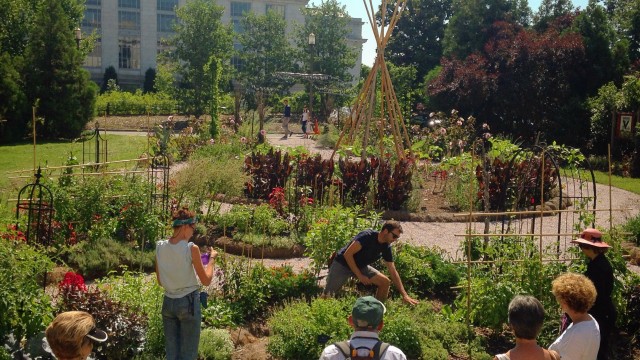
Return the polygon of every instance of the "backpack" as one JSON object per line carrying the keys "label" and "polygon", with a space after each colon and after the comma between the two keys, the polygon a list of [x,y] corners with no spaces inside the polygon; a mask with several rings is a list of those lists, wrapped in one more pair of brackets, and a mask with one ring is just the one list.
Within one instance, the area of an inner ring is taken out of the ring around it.
{"label": "backpack", "polygon": [[[354,360],[367,360],[371,359],[376,360],[380,360],[390,345],[379,340],[374,346],[374,347],[370,349],[366,347],[362,347],[354,348],[351,346],[350,341],[337,342],[333,344],[338,348],[345,357],[345,360],[349,359]],[[365,349],[369,350],[369,356],[367,357],[357,356],[357,351],[360,349]]]}

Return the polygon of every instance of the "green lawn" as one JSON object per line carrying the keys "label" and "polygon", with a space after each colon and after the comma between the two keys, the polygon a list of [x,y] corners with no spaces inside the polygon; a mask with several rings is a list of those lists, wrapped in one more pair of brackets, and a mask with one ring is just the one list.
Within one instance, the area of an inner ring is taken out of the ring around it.
{"label": "green lawn", "polygon": [[[34,148],[32,142],[16,145],[0,146],[0,192],[12,191],[29,182],[29,179],[10,179],[20,175],[33,175],[34,155]],[[83,147],[81,142],[44,142],[36,145],[36,166],[47,167],[64,166],[71,153],[82,163]],[[114,135],[108,133],[104,137],[107,141],[107,155],[109,161],[136,159],[143,153],[147,152],[147,136]],[[85,162],[95,162],[95,141],[90,141],[85,144],[86,151],[91,155],[85,155]],[[132,162],[126,165],[114,166],[109,168],[133,167]],[[19,174],[11,173],[19,170],[30,170]]]}
{"label": "green lawn", "polygon": [[[614,187],[626,190],[632,192],[636,194],[640,194],[640,179],[635,178],[631,178],[612,175],[611,178],[611,185]],[[594,171],[595,179],[597,183],[602,184],[609,185],[609,178],[608,173],[598,171]]]}

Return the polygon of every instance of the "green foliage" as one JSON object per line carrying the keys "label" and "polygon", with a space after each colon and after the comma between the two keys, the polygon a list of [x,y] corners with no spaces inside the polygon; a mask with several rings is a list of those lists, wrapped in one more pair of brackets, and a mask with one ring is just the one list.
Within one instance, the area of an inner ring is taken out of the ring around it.
{"label": "green foliage", "polygon": [[318,336],[325,335],[329,337],[329,343],[348,339],[352,331],[346,320],[355,299],[351,298],[333,299],[318,299],[313,300],[310,304],[304,301],[292,302],[282,309],[275,312],[268,322],[271,333],[268,349],[269,353],[275,357],[287,360],[308,359],[318,358],[325,345],[317,342]]}
{"label": "green foliage", "polygon": [[155,115],[172,114],[176,108],[176,102],[164,93],[148,92],[143,92],[140,88],[134,93],[123,91],[114,90],[105,92],[97,97],[96,107],[101,115],[106,111],[108,105],[109,109],[109,116],[135,115]]}
{"label": "green foliage", "polygon": [[[463,357],[471,351],[474,359],[492,359],[489,355],[483,352],[481,343],[470,333],[462,322],[452,322],[435,312],[431,303],[424,301],[413,307],[407,306],[398,301],[386,301],[387,312],[384,317],[384,326],[380,334],[380,339],[401,349],[409,359],[440,359],[445,360],[451,357]],[[304,359],[317,358],[325,345],[317,343],[318,336],[323,335],[329,338],[328,343],[347,340],[353,331],[346,320],[350,314],[355,299],[351,297],[337,299],[314,299],[311,303],[294,302],[282,309],[275,312],[269,320],[271,335],[268,350],[275,357],[285,359]]]}
{"label": "green foliage", "polygon": [[222,65],[219,59],[212,56],[209,61],[209,67],[211,75],[212,87],[211,93],[210,108],[209,113],[211,117],[211,120],[209,128],[209,133],[212,139],[216,139],[218,137],[219,109],[220,98],[219,86],[220,78],[222,70]]}
{"label": "green foliage", "polygon": [[12,333],[16,339],[29,338],[41,331],[52,319],[51,299],[45,293],[43,288],[44,274],[54,266],[45,254],[21,242],[17,242],[5,239],[0,230],[0,340]]}
{"label": "green foliage", "polygon": [[230,360],[234,347],[229,332],[224,329],[203,329],[200,335],[200,340],[198,348],[198,353],[199,359],[208,360]]}
{"label": "green foliage", "polygon": [[148,271],[152,271],[154,266],[155,253],[152,251],[141,251],[130,246],[109,238],[99,238],[92,241],[84,241],[63,251],[62,256],[67,259],[69,265],[90,279],[104,276],[114,269],[124,266],[134,269],[142,269]]}
{"label": "green foliage", "polygon": [[430,295],[443,296],[452,294],[451,288],[457,285],[463,274],[463,268],[459,265],[453,264],[444,260],[446,254],[442,250],[417,247],[407,244],[397,247],[394,262],[397,270],[402,275],[404,288],[408,292],[417,294],[421,297],[426,297]]}
{"label": "green foliage", "polygon": [[221,20],[223,12],[223,8],[214,2],[203,0],[194,0],[176,9],[177,20],[174,29],[177,34],[168,41],[174,49],[169,56],[177,70],[174,74],[175,78],[180,80],[180,89],[176,94],[182,109],[187,113],[195,115],[197,119],[206,112],[207,106],[212,98],[212,76],[210,68],[206,66],[212,57],[224,63],[228,60],[232,51],[232,30],[230,26],[222,24]]}
{"label": "green foliage", "polygon": [[378,228],[379,217],[376,213],[371,213],[366,216],[361,214],[361,209],[357,207],[350,208],[339,206],[329,207],[319,209],[314,215],[315,219],[305,237],[305,244],[306,246],[305,255],[311,258],[314,273],[318,274],[321,269],[325,266],[331,254],[344,246],[357,234],[361,231],[368,228]]}
{"label": "green foliage", "polygon": [[256,233],[257,234],[266,234],[272,236],[284,234],[290,232],[290,226],[288,222],[281,218],[273,208],[266,204],[263,204],[255,207],[246,205],[236,205],[228,212],[217,215],[215,218],[217,224],[227,231],[234,230],[242,234]]}
{"label": "green foliage", "polygon": [[202,309],[202,314],[203,322],[208,326],[215,328],[223,328],[236,325],[235,319],[239,317],[234,314],[234,310],[229,302],[222,297],[210,296],[207,302],[207,307]]}
{"label": "green foliage", "polygon": [[636,245],[640,246],[640,215],[636,215],[636,216],[632,218],[627,220],[627,221],[624,225],[624,230],[627,232],[631,233],[631,238],[635,243]]}
{"label": "green foliage", "polygon": [[114,66],[110,66],[106,68],[104,73],[101,87],[100,91],[101,95],[109,90],[109,83],[113,84],[118,85],[118,76]]}
{"label": "green foliage", "polygon": [[164,335],[162,315],[163,290],[157,283],[155,278],[150,278],[143,273],[137,273],[124,270],[121,276],[114,275],[112,271],[109,276],[101,279],[96,283],[107,297],[124,305],[136,313],[144,315],[147,319],[145,332],[144,352],[156,355],[161,355],[165,352],[164,343]]}
{"label": "green foliage", "polygon": [[247,320],[254,320],[267,315],[270,307],[279,305],[288,300],[304,298],[309,299],[320,291],[316,283],[316,277],[306,271],[300,274],[295,274],[290,266],[267,268],[261,265],[252,266],[245,260],[226,257],[221,260],[220,275],[222,291],[221,296],[230,304],[235,324]]}
{"label": "green foliage", "polygon": [[83,57],[75,42],[73,31],[82,15],[82,3],[75,1],[44,1],[35,6],[34,26],[29,34],[26,48],[24,53],[25,69],[23,77],[28,106],[36,106],[36,116],[44,119],[42,125],[38,127],[37,133],[40,137],[50,139],[78,137],[85,125],[94,116],[97,87],[89,78],[89,73],[81,68]]}

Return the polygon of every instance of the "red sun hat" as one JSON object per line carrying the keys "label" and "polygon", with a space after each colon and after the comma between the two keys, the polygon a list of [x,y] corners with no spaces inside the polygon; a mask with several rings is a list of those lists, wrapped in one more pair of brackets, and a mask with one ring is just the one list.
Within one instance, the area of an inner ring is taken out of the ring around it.
{"label": "red sun hat", "polygon": [[588,228],[583,231],[578,239],[571,241],[571,243],[578,244],[582,244],[595,247],[602,248],[610,248],[611,246],[606,243],[602,241],[602,234],[599,230],[592,228]]}

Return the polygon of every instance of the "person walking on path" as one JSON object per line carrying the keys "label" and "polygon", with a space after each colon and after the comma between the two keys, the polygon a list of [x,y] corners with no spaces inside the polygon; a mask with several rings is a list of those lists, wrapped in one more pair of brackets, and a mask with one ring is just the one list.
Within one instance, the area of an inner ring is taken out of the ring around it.
{"label": "person walking on path", "polygon": [[386,310],[383,304],[372,296],[368,296],[357,299],[352,309],[352,313],[348,318],[349,325],[354,328],[354,332],[349,340],[332,344],[325,348],[320,356],[320,360],[368,359],[393,360],[406,360],[405,354],[398,348],[383,342],[379,338],[379,333],[382,329],[384,325],[383,316]]}
{"label": "person walking on path", "polygon": [[309,120],[309,116],[310,116],[309,110],[306,105],[303,108],[301,124],[302,128],[303,136],[303,138],[307,138],[308,137],[307,132],[307,125]]}
{"label": "person walking on path", "polygon": [[290,136],[293,134],[289,129],[288,125],[291,117],[291,108],[288,103],[288,100],[284,99],[284,105],[282,123],[282,127],[284,131],[284,135],[281,140],[286,140],[288,136]]}
{"label": "person walking on path", "polygon": [[207,286],[212,282],[216,254],[216,250],[210,250],[210,261],[205,268],[203,264],[199,247],[188,240],[193,236],[195,224],[197,220],[194,213],[184,207],[173,214],[173,234],[169,239],[158,241],[156,247],[156,273],[158,282],[164,289],[164,295],[162,309],[163,325],[165,337],[166,360],[195,360],[198,355],[198,346],[200,337],[201,321],[201,307],[198,281],[196,275],[203,285]]}
{"label": "person walking on path", "polygon": [[[404,302],[414,305],[419,302],[410,297],[405,290],[394,263],[391,245],[399,238],[402,232],[402,227],[397,221],[389,220],[383,225],[381,231],[365,230],[356,235],[347,245],[337,252],[335,259],[330,266],[324,291],[324,295],[331,295],[337,292],[350,277],[355,277],[364,284],[377,286],[376,297],[379,301],[387,300],[391,282],[395,285],[401,295]],[[382,257],[389,272],[391,280],[370,265]]]}
{"label": "person walking on path", "polygon": [[538,345],[536,339],[542,329],[545,313],[543,305],[535,297],[531,296],[518,295],[513,298],[508,307],[508,319],[509,325],[515,336],[515,347],[504,354],[500,354],[495,356],[494,360],[560,360],[555,352],[551,352]]}
{"label": "person walking on path", "polygon": [[602,234],[599,230],[592,228],[587,228],[581,234],[579,238],[570,242],[578,245],[582,252],[589,260],[586,272],[583,274],[592,281],[596,289],[597,294],[594,303],[589,312],[598,323],[600,330],[600,345],[597,360],[606,360],[609,358],[610,340],[615,327],[616,317],[616,310],[612,300],[612,295],[614,280],[613,270],[611,265],[605,254],[610,247],[608,244],[602,241]]}
{"label": "person walking on path", "polygon": [[552,281],[552,292],[564,313],[569,316],[572,322],[562,334],[549,346],[549,350],[555,351],[560,355],[562,360],[597,360],[600,343],[600,332],[598,323],[588,312],[595,302],[596,292],[594,284],[585,275],[573,273],[564,273]]}

